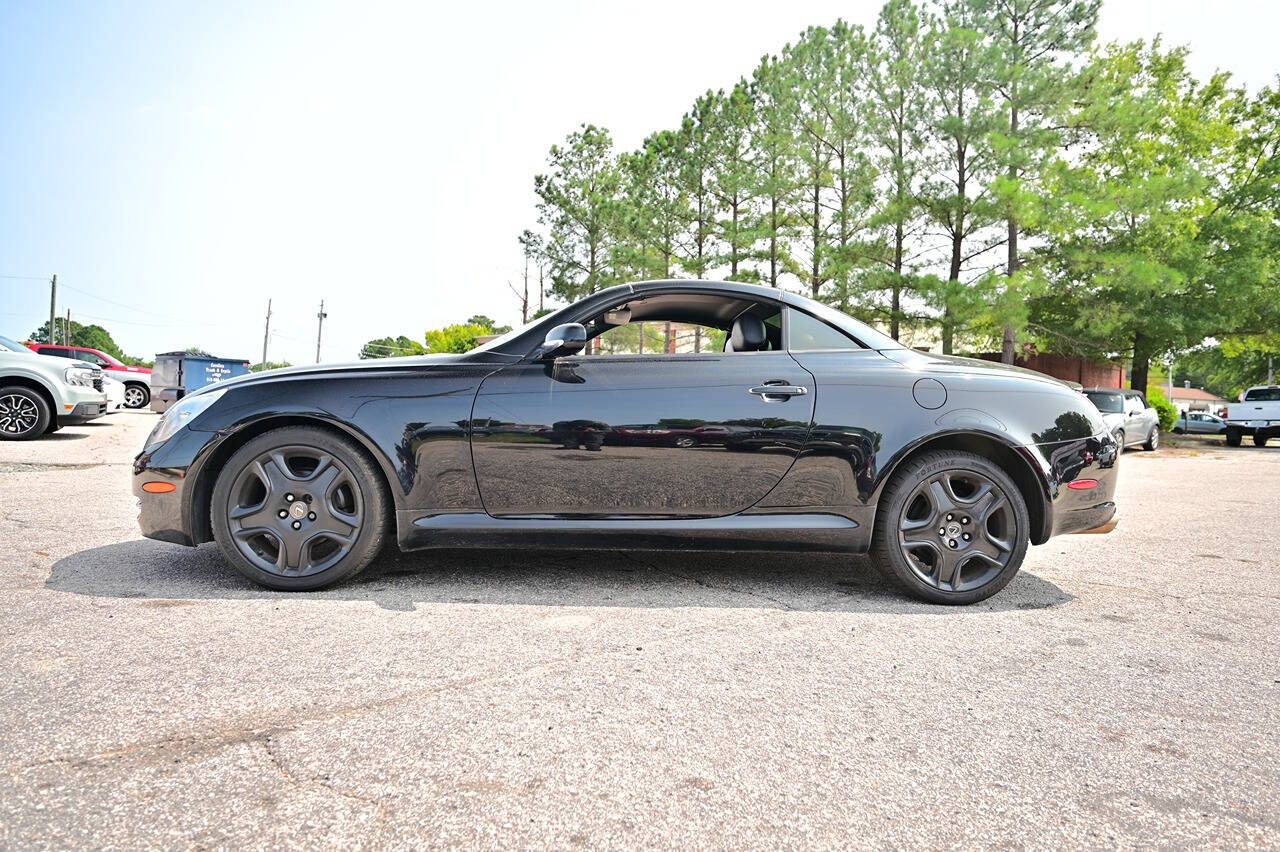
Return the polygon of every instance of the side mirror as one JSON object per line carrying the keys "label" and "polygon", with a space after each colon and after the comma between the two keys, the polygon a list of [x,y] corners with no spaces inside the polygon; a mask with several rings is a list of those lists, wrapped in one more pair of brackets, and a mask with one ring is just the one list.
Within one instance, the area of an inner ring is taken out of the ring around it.
{"label": "side mirror", "polygon": [[538,359],[551,359],[578,353],[584,348],[586,341],[586,328],[580,323],[567,323],[555,327],[548,332],[537,354]]}

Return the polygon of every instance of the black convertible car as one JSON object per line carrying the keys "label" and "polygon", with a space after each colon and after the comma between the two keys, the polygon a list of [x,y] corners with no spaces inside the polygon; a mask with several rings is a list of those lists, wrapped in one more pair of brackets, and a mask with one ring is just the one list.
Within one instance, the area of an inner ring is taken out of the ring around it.
{"label": "black convertible car", "polygon": [[919,353],[826,306],[779,290],[733,283],[660,280],[606,289],[465,354],[411,357],[279,370],[228,380],[188,395],[165,413],[132,465],[142,531],[148,537],[191,545],[213,540],[242,574],[269,588],[308,591],[350,578],[367,565],[392,533],[401,548],[501,546],[712,548],[865,552],[908,592],[932,602],[969,603],[993,595],[1016,574],[1028,547],[1059,533],[1111,528],[1118,447],[1090,401],[1056,380],[1025,370],[972,360]]}

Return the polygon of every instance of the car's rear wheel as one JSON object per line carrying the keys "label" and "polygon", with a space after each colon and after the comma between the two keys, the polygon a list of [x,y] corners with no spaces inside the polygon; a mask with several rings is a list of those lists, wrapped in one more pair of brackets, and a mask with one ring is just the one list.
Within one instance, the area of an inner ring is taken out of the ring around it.
{"label": "car's rear wheel", "polygon": [[312,427],[288,427],[268,432],[248,442],[233,455],[220,472],[212,496],[211,518],[214,537],[226,558],[247,578],[273,589],[293,591],[316,590],[354,576],[376,556],[383,543],[387,527],[387,500],[379,472],[354,443],[330,432]]}
{"label": "car's rear wheel", "polygon": [[1153,451],[1157,449],[1159,444],[1159,431],[1158,427],[1153,427],[1146,440],[1143,445],[1144,450],[1149,451]]}
{"label": "car's rear wheel", "polygon": [[1016,485],[1001,468],[989,460],[965,451],[930,452],[906,463],[889,481],[878,507],[871,555],[880,570],[914,596],[933,603],[965,604],[983,600],[1001,590],[1019,570],[1029,543],[1030,525],[1026,504]]}
{"label": "car's rear wheel", "polygon": [[150,392],[148,387],[144,385],[135,383],[126,384],[124,395],[124,404],[127,409],[137,409],[145,407],[150,402]]}
{"label": "car's rear wheel", "polygon": [[43,435],[49,427],[52,417],[52,411],[47,401],[38,392],[22,386],[0,387],[0,440],[29,440]]}

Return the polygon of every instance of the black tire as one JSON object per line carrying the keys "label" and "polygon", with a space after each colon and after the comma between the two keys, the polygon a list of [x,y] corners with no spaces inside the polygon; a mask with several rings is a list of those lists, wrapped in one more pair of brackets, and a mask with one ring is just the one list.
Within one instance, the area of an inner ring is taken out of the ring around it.
{"label": "black tire", "polygon": [[1154,451],[1158,448],[1159,442],[1159,430],[1158,426],[1152,428],[1152,429],[1143,445],[1143,449],[1146,451]]}
{"label": "black tire", "polygon": [[61,425],[56,422],[56,419],[53,419],[46,428],[44,435],[51,434],[56,432],[63,428]]}
{"label": "black tire", "polygon": [[1270,437],[1268,434],[1260,432],[1255,432],[1253,436],[1253,442],[1256,447],[1265,448]]}
{"label": "black tire", "polygon": [[1233,447],[1237,447],[1241,446],[1242,440],[1242,434],[1240,430],[1232,428],[1228,428],[1225,433],[1225,442],[1227,446]]}
{"label": "black tire", "polygon": [[[903,464],[891,477],[879,501],[870,556],[881,572],[912,596],[933,603],[957,605],[975,603],[996,594],[1014,577],[1022,564],[1030,539],[1029,512],[1021,492],[1004,470],[988,459],[965,451],[928,452]],[[932,497],[927,493],[938,479],[947,479],[943,495]],[[973,485],[973,492],[962,493],[953,486],[967,482]],[[959,541],[965,529],[975,532],[967,545]],[[944,576],[946,559],[954,561],[953,572]],[[937,527],[939,539],[935,542],[926,541]],[[939,499],[955,508],[949,513]],[[931,567],[924,559],[938,559]],[[949,549],[948,542],[955,542],[960,546]],[[970,510],[982,517],[969,518]],[[927,503],[921,515],[920,501]],[[993,533],[991,521],[999,521]],[[996,550],[998,559],[989,555]]]}
{"label": "black tire", "polygon": [[[386,539],[390,503],[380,471],[351,440],[320,428],[295,426],[273,430],[249,441],[232,455],[218,475],[212,495],[211,520],[213,534],[225,558],[243,575],[259,585],[281,591],[307,591],[323,588],[354,577],[376,557]],[[299,461],[311,458],[316,465],[309,470]],[[317,545],[323,553],[316,557]]]}
{"label": "black tire", "polygon": [[149,404],[151,396],[149,387],[145,384],[134,382],[126,383],[124,406],[128,409],[139,409],[144,408]]}
{"label": "black tire", "polygon": [[0,440],[30,440],[45,434],[53,420],[52,411],[48,401],[38,392],[22,385],[0,387]]}

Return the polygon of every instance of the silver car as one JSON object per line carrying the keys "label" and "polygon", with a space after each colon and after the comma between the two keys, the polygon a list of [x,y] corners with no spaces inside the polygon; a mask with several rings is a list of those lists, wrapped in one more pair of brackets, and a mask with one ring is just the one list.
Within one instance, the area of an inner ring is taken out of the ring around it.
{"label": "silver car", "polygon": [[1209,434],[1220,434],[1225,433],[1227,425],[1224,419],[1213,414],[1205,412],[1183,412],[1179,417],[1172,430],[1176,433]]}
{"label": "silver car", "polygon": [[1086,388],[1082,392],[1098,409],[1107,425],[1122,447],[1140,446],[1149,451],[1155,450],[1159,443],[1159,418],[1157,412],[1147,404],[1145,397],[1140,391],[1128,389]]}

